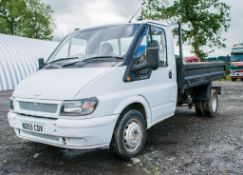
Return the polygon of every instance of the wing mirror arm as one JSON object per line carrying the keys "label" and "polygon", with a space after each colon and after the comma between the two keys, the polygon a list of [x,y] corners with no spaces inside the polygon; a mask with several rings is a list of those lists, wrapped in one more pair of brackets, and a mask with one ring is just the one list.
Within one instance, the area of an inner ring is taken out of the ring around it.
{"label": "wing mirror arm", "polygon": [[142,70],[150,67],[150,64],[146,62],[144,63],[140,63],[142,64],[135,65],[132,67],[132,71],[137,72],[137,71],[141,71]]}

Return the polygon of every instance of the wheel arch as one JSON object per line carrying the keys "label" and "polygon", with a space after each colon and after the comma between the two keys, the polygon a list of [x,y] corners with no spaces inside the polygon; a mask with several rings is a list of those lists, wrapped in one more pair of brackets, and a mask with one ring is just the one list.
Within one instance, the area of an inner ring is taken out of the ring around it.
{"label": "wheel arch", "polygon": [[130,98],[123,101],[118,106],[115,110],[115,113],[120,114],[118,120],[119,120],[122,115],[127,111],[130,109],[136,109],[140,111],[144,116],[146,121],[147,127],[148,129],[151,125],[152,119],[152,115],[150,107],[146,99],[142,96],[138,95],[139,96],[130,97]]}

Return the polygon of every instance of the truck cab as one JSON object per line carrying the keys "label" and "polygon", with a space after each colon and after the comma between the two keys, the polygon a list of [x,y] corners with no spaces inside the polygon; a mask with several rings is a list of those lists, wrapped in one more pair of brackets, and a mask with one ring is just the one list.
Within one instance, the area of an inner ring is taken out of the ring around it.
{"label": "truck cab", "polygon": [[236,81],[237,79],[241,79],[242,82],[243,80],[243,43],[239,44],[235,44],[232,49],[230,60],[230,72],[231,70],[230,76],[232,81]]}
{"label": "truck cab", "polygon": [[[174,43],[170,26],[162,23],[151,21],[138,22],[103,26],[80,30],[72,33],[65,38],[45,62],[40,58],[39,63],[40,69],[35,73],[21,82],[15,90],[9,102],[10,111],[8,115],[9,123],[14,129],[17,136],[21,138],[59,147],[78,149],[110,148],[120,155],[125,158],[135,157],[142,152],[146,139],[146,131],[157,123],[175,114],[176,106],[185,103],[190,105],[196,104],[197,112],[201,115],[207,114],[211,115],[217,112],[218,99],[216,91],[212,90],[211,81],[224,77],[224,66],[217,64],[210,65],[206,64],[183,67],[183,58],[175,60]],[[204,70],[209,67],[210,71]]]}

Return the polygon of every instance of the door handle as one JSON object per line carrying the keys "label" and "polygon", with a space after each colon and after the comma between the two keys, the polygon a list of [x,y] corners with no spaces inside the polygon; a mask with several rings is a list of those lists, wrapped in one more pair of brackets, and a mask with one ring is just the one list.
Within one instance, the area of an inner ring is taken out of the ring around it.
{"label": "door handle", "polygon": [[169,71],[169,79],[172,79],[172,71]]}

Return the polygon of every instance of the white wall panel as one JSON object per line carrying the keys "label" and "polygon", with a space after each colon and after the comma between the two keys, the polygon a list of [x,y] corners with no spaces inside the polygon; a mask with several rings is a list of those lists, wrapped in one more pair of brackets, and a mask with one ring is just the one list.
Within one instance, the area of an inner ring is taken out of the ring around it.
{"label": "white wall panel", "polygon": [[47,59],[50,54],[54,50],[58,43],[54,42],[26,38],[14,36],[0,34],[0,90],[10,90],[15,88],[16,86],[22,79],[36,71],[38,66],[38,58],[43,58]]}

